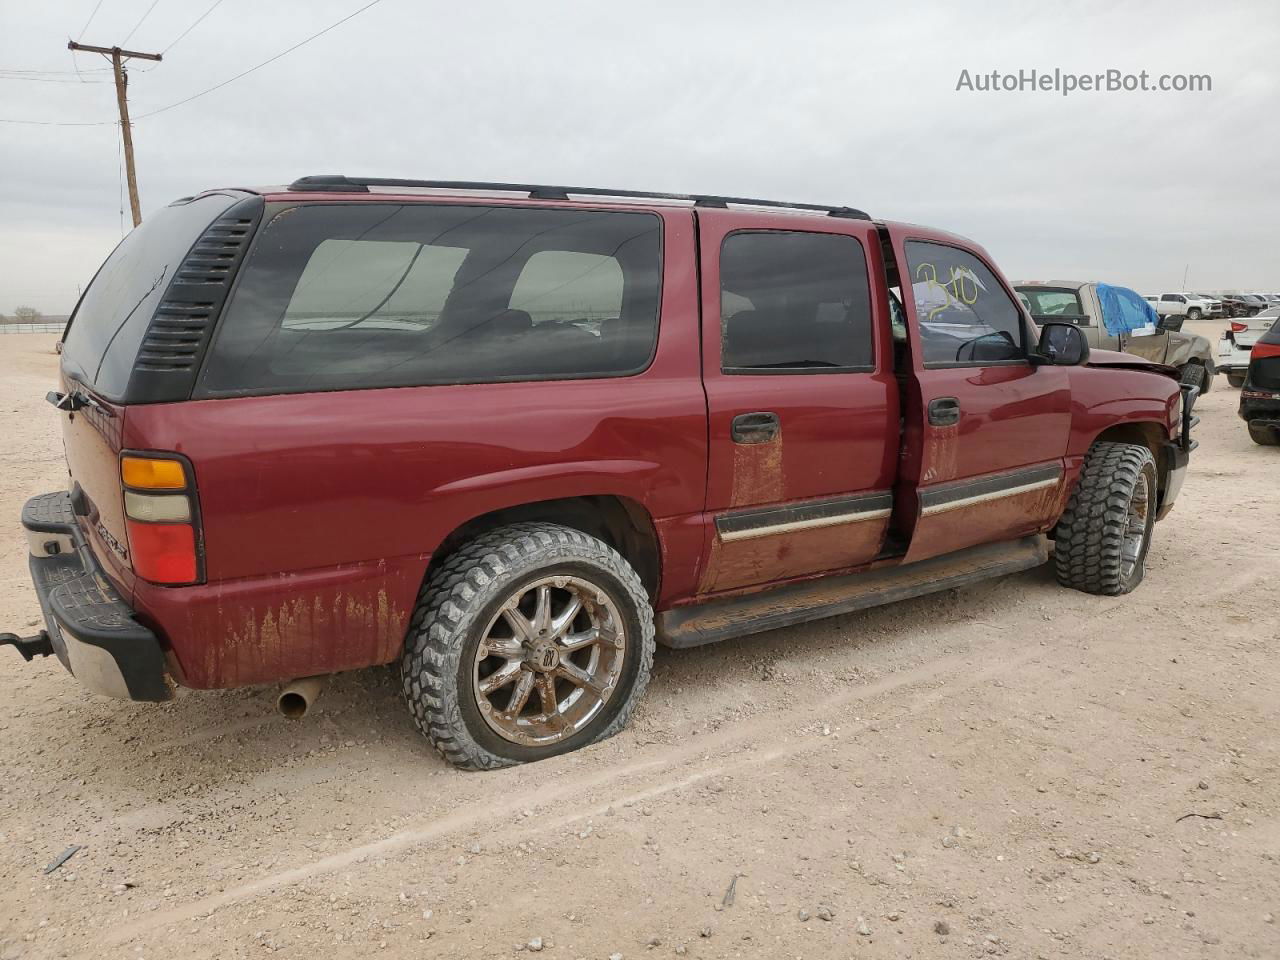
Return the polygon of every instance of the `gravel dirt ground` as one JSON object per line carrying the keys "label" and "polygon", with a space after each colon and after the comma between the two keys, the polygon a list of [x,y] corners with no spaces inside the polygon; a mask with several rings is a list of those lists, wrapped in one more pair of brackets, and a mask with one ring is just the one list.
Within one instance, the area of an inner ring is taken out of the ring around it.
{"label": "gravel dirt ground", "polygon": [[[1001,581],[707,648],[658,652],[653,682],[632,726],[609,742],[537,765],[478,775],[449,769],[413,729],[390,668],[337,676],[306,720],[291,723],[273,712],[273,689],[185,695],[166,705],[138,705],[86,695],[53,659],[27,664],[12,650],[0,654],[0,957],[253,957],[282,950],[287,956],[506,957],[537,951],[551,957],[975,957],[1060,958],[1280,957],[1280,737],[1280,669],[1275,581],[1280,451],[1254,446],[1234,412],[1239,395],[1220,378],[1200,404],[1199,447],[1177,509],[1157,528],[1145,582],[1132,596],[1102,599],[1058,588],[1048,566]],[[43,400],[57,368],[52,336],[0,336],[0,629],[35,629],[39,618],[17,516],[26,497],[66,484],[55,415]],[[71,843],[84,847],[51,875],[42,870]]]}

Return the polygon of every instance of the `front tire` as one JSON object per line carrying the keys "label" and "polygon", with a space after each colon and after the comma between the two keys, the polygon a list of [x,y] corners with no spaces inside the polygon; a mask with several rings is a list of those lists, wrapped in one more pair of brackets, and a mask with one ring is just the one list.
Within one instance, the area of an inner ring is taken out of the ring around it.
{"label": "front tire", "polygon": [[1191,308],[1188,313],[1188,319],[1192,321],[1197,321],[1202,319],[1203,314],[1201,308]]}
{"label": "front tire", "polygon": [[1090,447],[1075,488],[1056,530],[1055,564],[1058,583],[1084,592],[1103,595],[1120,595],[1132,591],[1142,580],[1157,507],[1158,484],[1155,460],[1149,448],[1134,444],[1100,441]]}
{"label": "front tire", "polygon": [[410,625],[401,664],[402,689],[416,724],[446,761],[465,769],[489,769],[551,757],[612,736],[625,726],[644,691],[651,672],[655,640],[653,614],[646,591],[634,569],[609,545],[576,529],[545,522],[511,524],[485,533],[456,550],[426,581]]}

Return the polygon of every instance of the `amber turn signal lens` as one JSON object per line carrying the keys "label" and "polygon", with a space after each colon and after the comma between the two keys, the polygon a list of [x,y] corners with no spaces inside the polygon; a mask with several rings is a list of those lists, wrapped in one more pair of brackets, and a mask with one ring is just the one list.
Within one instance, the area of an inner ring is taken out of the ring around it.
{"label": "amber turn signal lens", "polygon": [[183,464],[176,460],[124,456],[121,461],[121,475],[124,485],[137,489],[148,489],[177,490],[184,489],[187,485]]}

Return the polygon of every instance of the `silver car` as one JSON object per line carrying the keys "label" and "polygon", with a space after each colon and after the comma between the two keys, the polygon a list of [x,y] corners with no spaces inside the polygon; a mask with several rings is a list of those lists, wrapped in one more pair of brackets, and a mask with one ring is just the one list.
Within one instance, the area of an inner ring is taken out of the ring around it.
{"label": "silver car", "polygon": [[1234,387],[1243,387],[1252,349],[1258,338],[1268,330],[1280,316],[1280,306],[1272,306],[1253,316],[1233,319],[1222,335],[1218,345],[1217,369],[1225,373],[1229,384]]}

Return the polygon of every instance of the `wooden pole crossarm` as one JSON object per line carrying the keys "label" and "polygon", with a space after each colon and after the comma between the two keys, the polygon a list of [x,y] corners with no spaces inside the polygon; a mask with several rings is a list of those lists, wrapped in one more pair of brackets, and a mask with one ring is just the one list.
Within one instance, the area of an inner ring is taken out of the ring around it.
{"label": "wooden pole crossarm", "polygon": [[117,55],[123,59],[134,58],[159,62],[163,59],[161,54],[153,54],[122,49],[118,47],[111,48],[81,44],[75,41],[68,41],[68,49],[94,53],[98,53],[110,56]]}

